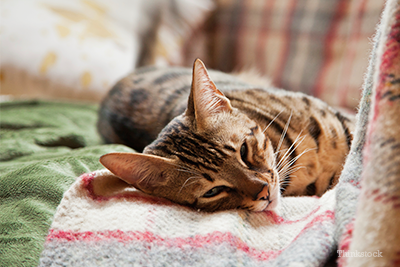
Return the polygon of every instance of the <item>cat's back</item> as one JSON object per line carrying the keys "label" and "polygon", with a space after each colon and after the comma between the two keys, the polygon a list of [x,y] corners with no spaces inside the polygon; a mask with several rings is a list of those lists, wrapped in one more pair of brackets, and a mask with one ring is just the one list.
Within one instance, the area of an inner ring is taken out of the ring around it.
{"label": "cat's back", "polygon": [[[106,143],[120,143],[141,151],[156,138],[161,131],[171,120],[185,111],[192,82],[192,72],[191,68],[171,67],[144,67],[137,70],[119,81],[109,92],[102,102],[99,113],[98,130]],[[336,124],[337,129],[345,128],[349,145],[351,140],[350,133],[353,129],[353,118],[345,116],[330,107],[320,100],[302,93],[297,93],[270,87],[264,88],[246,83],[232,75],[216,71],[208,71],[218,89],[224,93],[230,100],[233,107],[237,108],[254,120],[262,125],[272,120],[279,114],[276,120],[276,125],[280,124],[279,138],[287,122],[291,119],[290,127],[296,135],[305,129],[309,129],[310,134],[317,139],[323,128],[332,128],[332,124]]]}
{"label": "cat's back", "polygon": [[[190,68],[172,67],[155,67],[151,66],[138,69],[118,82],[109,92],[102,102],[99,112],[98,129],[101,135],[106,143],[117,143],[124,144],[133,148],[138,151],[142,151],[144,147],[157,138],[159,132],[175,117],[183,113],[186,108],[192,80],[192,71]],[[222,91],[239,90],[250,89],[250,85],[238,79],[231,75],[216,71],[210,71],[210,75],[218,88]]]}

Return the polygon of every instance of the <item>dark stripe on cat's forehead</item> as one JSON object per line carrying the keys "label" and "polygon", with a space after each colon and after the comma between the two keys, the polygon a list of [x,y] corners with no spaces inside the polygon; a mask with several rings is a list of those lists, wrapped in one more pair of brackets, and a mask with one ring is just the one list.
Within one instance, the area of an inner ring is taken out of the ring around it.
{"label": "dark stripe on cat's forehead", "polygon": [[174,146],[166,145],[165,145],[160,142],[153,147],[152,150],[154,154],[160,154],[158,153],[154,153],[155,151],[161,152],[162,156],[170,155],[174,155],[179,158],[182,162],[186,164],[191,165],[198,167],[202,167],[213,172],[217,172],[217,169],[212,166],[211,166],[200,161],[198,161],[198,156],[196,155],[193,157],[188,158],[188,155],[184,155],[184,153],[182,153],[182,150],[179,154],[175,149],[174,151]]}
{"label": "dark stripe on cat's forehead", "polygon": [[198,167],[200,166],[204,168],[213,172],[217,173],[218,171],[217,169],[210,166],[197,161],[194,161],[182,155],[178,154],[175,155],[182,161],[182,162],[186,164],[191,165]]}
{"label": "dark stripe on cat's forehead", "polygon": [[161,152],[161,156],[176,155],[182,162],[199,167],[199,166],[217,173],[217,167],[222,166],[223,160],[227,155],[222,149],[223,149],[222,145],[213,142],[201,135],[191,132],[188,127],[178,120],[176,120],[165,128],[157,141],[151,146],[151,150],[154,152],[158,150]]}
{"label": "dark stripe on cat's forehead", "polygon": [[211,176],[206,173],[204,173],[202,174],[204,178],[211,182],[215,181],[214,180]]}

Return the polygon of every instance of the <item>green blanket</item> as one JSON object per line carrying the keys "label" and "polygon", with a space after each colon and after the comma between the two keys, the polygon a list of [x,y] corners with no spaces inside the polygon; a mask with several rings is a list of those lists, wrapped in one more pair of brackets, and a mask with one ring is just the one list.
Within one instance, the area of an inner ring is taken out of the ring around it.
{"label": "green blanket", "polygon": [[52,217],[64,193],[79,175],[102,168],[98,160],[101,155],[113,151],[128,152],[132,149],[119,145],[101,145],[101,140],[96,131],[97,106],[93,105],[38,101],[20,101],[0,103],[0,266],[37,266],[39,258],[48,229],[52,221]]}

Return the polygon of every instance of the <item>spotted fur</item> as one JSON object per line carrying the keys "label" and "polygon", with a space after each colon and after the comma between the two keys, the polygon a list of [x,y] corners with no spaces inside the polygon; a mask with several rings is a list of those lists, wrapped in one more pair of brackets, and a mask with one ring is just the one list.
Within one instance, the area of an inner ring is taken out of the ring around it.
{"label": "spotted fur", "polygon": [[240,208],[258,211],[275,208],[281,195],[321,195],[336,184],[352,140],[353,118],[336,110],[319,100],[301,93],[290,92],[270,87],[264,88],[251,85],[230,75],[214,71],[208,72],[201,60],[196,60],[193,70],[182,68],[160,68],[150,67],[139,69],[116,84],[101,105],[98,129],[106,142],[124,144],[144,153],[110,153],[101,158],[102,164],[124,180],[144,192],[163,197],[184,205],[211,211],[236,208]]}

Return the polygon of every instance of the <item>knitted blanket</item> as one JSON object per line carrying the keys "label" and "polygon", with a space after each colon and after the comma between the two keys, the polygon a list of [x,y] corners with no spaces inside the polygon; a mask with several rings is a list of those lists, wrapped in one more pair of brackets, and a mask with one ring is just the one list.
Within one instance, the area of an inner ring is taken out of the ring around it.
{"label": "knitted blanket", "polygon": [[339,242],[340,266],[400,266],[400,260],[400,149],[400,0],[387,0],[385,8],[375,37],[373,51],[370,59],[370,63],[366,77],[354,142],[339,183],[337,190],[336,225],[337,223],[336,238]]}
{"label": "knitted blanket", "polygon": [[40,266],[200,266],[322,266],[332,254],[339,256],[338,264],[342,266],[395,266],[400,264],[400,216],[398,210],[400,205],[400,12],[400,0],[388,0],[376,36],[364,87],[353,144],[338,185],[321,197],[286,197],[275,212],[250,213],[245,211],[229,211],[213,213],[198,212],[169,202],[140,193],[104,169],[81,176],[65,194],[52,223],[40,261]]}
{"label": "knitted blanket", "polygon": [[322,197],[297,198],[293,197],[284,198],[277,212],[265,212],[255,213],[244,211],[231,211],[212,213],[198,212],[157,198],[151,197],[137,191],[107,171],[103,170],[81,176],[65,194],[57,211],[43,251],[40,266],[130,266],[134,265],[147,266],[262,266],[267,262],[272,266],[282,266],[295,262],[314,266],[325,260],[332,252],[334,245],[333,238],[335,191],[331,190]]}

